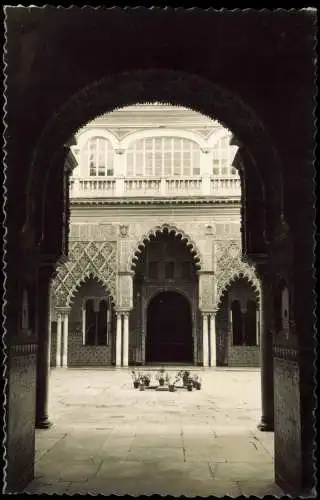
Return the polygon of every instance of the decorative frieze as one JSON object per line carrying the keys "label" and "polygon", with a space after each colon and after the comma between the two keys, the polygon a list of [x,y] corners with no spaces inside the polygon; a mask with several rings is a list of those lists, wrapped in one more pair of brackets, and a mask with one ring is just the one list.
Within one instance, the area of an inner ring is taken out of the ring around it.
{"label": "decorative frieze", "polygon": [[277,345],[273,345],[273,353],[276,358],[278,358],[290,361],[298,361],[298,350],[289,347]]}
{"label": "decorative frieze", "polygon": [[59,266],[57,275],[53,282],[53,291],[56,307],[66,307],[70,305],[71,299],[83,280],[92,275],[105,287],[114,299],[116,296],[116,275],[117,271],[116,256],[116,245],[114,242],[84,241],[70,242],[69,255],[69,259],[64,263]]}
{"label": "decorative frieze", "polygon": [[104,241],[109,240],[114,241],[117,237],[117,226],[112,224],[108,224],[100,223],[99,224],[81,223],[82,224],[72,222],[70,226],[70,233],[69,237],[70,243],[73,241],[88,241],[92,240],[97,241]]}
{"label": "decorative frieze", "polygon": [[241,254],[240,241],[230,240],[226,242],[217,242],[215,249],[216,263],[217,297],[216,295],[216,307],[218,307],[222,297],[222,295],[227,286],[234,280],[242,276],[248,279],[252,286],[259,295],[261,294],[261,287],[259,279],[258,279],[254,265],[250,265]]}
{"label": "decorative frieze", "polygon": [[37,343],[25,343],[23,344],[17,344],[11,345],[11,349],[12,355],[16,356],[17,355],[23,355],[36,354],[38,346]]}

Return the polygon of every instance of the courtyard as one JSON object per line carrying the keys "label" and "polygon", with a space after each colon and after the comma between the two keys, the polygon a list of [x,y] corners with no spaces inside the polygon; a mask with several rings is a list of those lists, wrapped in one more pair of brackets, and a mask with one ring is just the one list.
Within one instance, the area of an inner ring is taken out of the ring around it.
{"label": "courtyard", "polygon": [[[173,393],[165,391],[158,392],[151,388],[144,391],[134,390],[129,368],[109,369],[55,369],[51,371],[49,414],[54,425],[49,430],[36,430],[35,480],[24,490],[28,493],[87,494],[149,495],[154,494],[181,496],[224,496],[255,495],[259,497],[266,495],[282,496],[281,490],[274,484],[273,433],[262,433],[257,428],[261,414],[260,405],[260,370],[255,368],[245,369],[189,367],[202,378],[202,389],[189,392],[182,388]],[[167,367],[169,371],[175,372],[182,367]],[[156,371],[158,367],[147,367],[148,372]]]}

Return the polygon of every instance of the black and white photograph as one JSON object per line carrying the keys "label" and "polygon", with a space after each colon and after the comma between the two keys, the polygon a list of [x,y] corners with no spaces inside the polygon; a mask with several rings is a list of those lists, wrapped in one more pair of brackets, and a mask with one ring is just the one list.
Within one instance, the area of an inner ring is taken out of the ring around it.
{"label": "black and white photograph", "polygon": [[3,92],[3,276],[3,396],[2,413],[3,443],[2,494],[114,495],[190,497],[317,497],[315,447],[316,425],[316,253],[316,80],[317,8],[290,9],[146,7],[4,5]]}

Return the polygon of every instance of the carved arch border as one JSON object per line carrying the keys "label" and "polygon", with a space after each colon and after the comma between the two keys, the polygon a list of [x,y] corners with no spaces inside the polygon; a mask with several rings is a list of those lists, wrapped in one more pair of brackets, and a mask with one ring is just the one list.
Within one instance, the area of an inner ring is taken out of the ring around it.
{"label": "carved arch border", "polygon": [[238,279],[243,278],[247,279],[257,297],[259,303],[261,303],[261,299],[262,293],[261,284],[256,274],[254,267],[250,265],[242,259],[240,259],[231,263],[231,269],[226,273],[222,273],[220,277],[217,278],[216,309],[217,309],[221,306],[221,302],[224,294],[229,286]]}
{"label": "carved arch border", "polygon": [[79,289],[84,282],[88,279],[93,278],[101,285],[105,288],[106,294],[109,298],[112,306],[116,306],[116,302],[114,298],[114,294],[110,288],[110,283],[93,268],[88,268],[77,278],[71,287],[66,287],[64,293],[59,295],[56,294],[55,289],[56,281],[59,277],[59,271],[58,269],[56,275],[51,284],[54,298],[55,302],[55,308],[64,307],[71,307],[76,294]]}
{"label": "carved arch border", "polygon": [[189,250],[193,258],[197,270],[201,270],[203,261],[199,250],[194,242],[189,235],[186,234],[183,230],[179,229],[174,225],[170,224],[163,224],[153,228],[143,235],[133,247],[130,252],[127,266],[129,271],[135,270],[136,265],[140,256],[144,250],[151,241],[152,238],[156,236],[156,233],[163,233],[168,232],[168,234],[174,233],[175,238],[181,238],[181,242],[184,242],[186,246]]}
{"label": "carved arch border", "polygon": [[71,307],[76,294],[82,284],[84,284],[86,280],[91,278],[95,279],[98,283],[104,287],[112,305],[112,307],[116,305],[112,292],[110,289],[110,283],[101,276],[94,270],[89,269],[84,271],[84,272],[76,281],[73,286],[69,289],[69,293],[67,295],[67,307]]}

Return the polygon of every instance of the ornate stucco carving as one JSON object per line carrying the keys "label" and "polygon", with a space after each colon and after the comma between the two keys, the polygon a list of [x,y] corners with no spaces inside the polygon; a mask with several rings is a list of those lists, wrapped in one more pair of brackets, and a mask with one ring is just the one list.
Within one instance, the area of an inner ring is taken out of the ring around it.
{"label": "ornate stucco carving", "polygon": [[196,266],[199,269],[201,269],[202,259],[199,251],[196,245],[190,237],[182,230],[178,229],[175,225],[171,224],[163,224],[153,228],[143,235],[133,246],[129,254],[128,270],[134,269],[138,260],[139,256],[150,241],[151,237],[156,235],[157,232],[163,233],[165,231],[172,233],[177,237],[181,237],[181,240],[185,242],[190,251],[193,255]]}
{"label": "ornate stucco carving", "polygon": [[200,274],[199,279],[199,309],[202,311],[212,311],[214,308],[214,278],[212,273],[206,273],[204,274]]}
{"label": "ornate stucco carving", "polygon": [[52,287],[56,307],[62,307],[69,306],[76,291],[83,281],[92,274],[106,289],[110,295],[112,300],[116,297],[116,244],[113,242],[103,242],[93,241],[89,242],[81,241],[74,241],[70,243],[69,254],[69,259],[60,265],[57,270],[57,274],[53,282]]}
{"label": "ornate stucco carving", "polygon": [[109,223],[90,224],[89,222],[77,223],[72,222],[70,226],[70,233],[69,238],[70,242],[73,241],[88,241],[92,240],[97,241],[104,241],[108,240],[114,241],[117,237],[117,226]]}
{"label": "ornate stucco carving", "polygon": [[231,241],[223,242],[217,242],[216,247],[216,285],[217,289],[216,296],[216,307],[219,306],[223,293],[229,284],[234,280],[242,276],[248,279],[254,289],[261,296],[261,287],[259,279],[258,279],[254,265],[250,265],[242,256],[240,242],[235,240]]}

